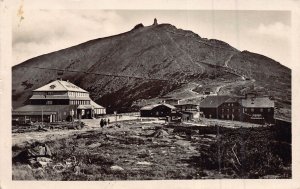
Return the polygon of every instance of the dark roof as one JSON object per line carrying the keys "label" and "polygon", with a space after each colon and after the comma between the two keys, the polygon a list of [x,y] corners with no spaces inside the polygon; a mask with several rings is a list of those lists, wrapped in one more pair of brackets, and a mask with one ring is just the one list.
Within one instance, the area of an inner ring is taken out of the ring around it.
{"label": "dark roof", "polygon": [[243,107],[252,108],[271,108],[275,106],[275,104],[273,100],[272,100],[268,97],[254,97],[256,98],[251,98],[243,99],[242,98],[241,103]]}
{"label": "dark roof", "polygon": [[233,103],[238,102],[239,103],[240,102],[240,98],[234,97],[230,97],[229,99],[224,102],[229,103]]}
{"label": "dark roof", "polygon": [[228,96],[208,96],[200,102],[200,108],[216,108],[218,107],[227,100],[231,98]]}
{"label": "dark roof", "polygon": [[175,107],[186,106],[198,106],[198,104],[188,103],[184,103],[186,104],[178,104],[174,105]]}
{"label": "dark roof", "polygon": [[141,110],[151,110],[156,107],[161,106],[165,106],[171,109],[177,109],[175,107],[169,104],[164,104],[166,103],[162,104],[155,104],[142,107]]}
{"label": "dark roof", "polygon": [[96,109],[104,109],[106,108],[98,104],[92,100],[90,102],[92,106]]}

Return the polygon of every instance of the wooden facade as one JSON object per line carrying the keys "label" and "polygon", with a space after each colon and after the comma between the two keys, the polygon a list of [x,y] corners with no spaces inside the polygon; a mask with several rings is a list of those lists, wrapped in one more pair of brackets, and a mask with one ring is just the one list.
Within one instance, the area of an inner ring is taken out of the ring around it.
{"label": "wooden facade", "polygon": [[167,104],[154,104],[156,105],[151,105],[141,108],[140,113],[141,117],[163,117],[170,116],[172,111],[176,109],[175,107]]}
{"label": "wooden facade", "polygon": [[238,98],[226,96],[210,96],[203,100],[200,104],[200,110],[205,118],[214,119],[220,119],[231,120],[242,121],[260,124],[270,123],[274,123],[274,101],[267,97],[259,97],[251,95],[246,96],[246,98]]}
{"label": "wooden facade", "polygon": [[67,119],[67,117],[72,116],[75,118],[85,118],[89,119],[94,117],[97,115],[101,115],[106,114],[106,109],[96,103],[90,99],[88,92],[67,81],[57,80],[52,82],[33,91],[33,94],[29,100],[30,104],[13,110],[13,119],[21,119],[33,121],[40,121],[42,120],[48,122],[63,121]]}

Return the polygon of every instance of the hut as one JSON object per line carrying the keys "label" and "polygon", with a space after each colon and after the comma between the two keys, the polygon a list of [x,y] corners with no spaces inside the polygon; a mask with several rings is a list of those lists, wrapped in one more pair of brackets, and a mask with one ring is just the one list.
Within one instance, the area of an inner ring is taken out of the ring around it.
{"label": "hut", "polygon": [[141,117],[163,117],[170,116],[171,112],[177,108],[169,104],[154,104],[152,105],[145,106],[140,109],[140,113]]}

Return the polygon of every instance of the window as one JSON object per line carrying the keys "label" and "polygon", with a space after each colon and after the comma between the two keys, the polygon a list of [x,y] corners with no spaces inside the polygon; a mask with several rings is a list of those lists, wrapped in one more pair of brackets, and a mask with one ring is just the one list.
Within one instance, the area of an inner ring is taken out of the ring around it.
{"label": "window", "polygon": [[52,105],[52,101],[46,101],[47,106],[48,105]]}
{"label": "window", "polygon": [[268,112],[271,112],[271,110],[272,109],[268,108]]}
{"label": "window", "polygon": [[254,112],[254,108],[251,108],[251,112]]}
{"label": "window", "polygon": [[247,112],[247,108],[244,108],[244,111]]}
{"label": "window", "polygon": [[224,115],[223,114],[221,115],[222,119],[224,119]]}
{"label": "window", "polygon": [[47,92],[47,95],[53,95],[53,92]]}
{"label": "window", "polygon": [[260,108],[260,112],[263,112],[263,108]]}

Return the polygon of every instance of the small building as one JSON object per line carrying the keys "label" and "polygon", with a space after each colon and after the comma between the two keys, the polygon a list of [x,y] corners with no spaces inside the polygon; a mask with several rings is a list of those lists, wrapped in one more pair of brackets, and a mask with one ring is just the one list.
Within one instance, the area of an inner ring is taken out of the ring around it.
{"label": "small building", "polygon": [[172,122],[185,122],[192,121],[194,118],[194,114],[193,112],[179,111],[172,111],[170,115],[170,120],[167,121]]}
{"label": "small building", "polygon": [[14,109],[12,113],[13,120],[21,124],[25,123],[34,122],[54,122],[62,120],[66,120],[69,115],[70,117],[70,112],[76,110],[76,106],[74,105],[27,105]]}
{"label": "small building", "polygon": [[264,97],[250,96],[248,95],[246,98],[241,100],[241,103],[243,115],[243,120],[249,122],[261,124],[268,123],[274,123],[274,111],[275,105],[274,100],[273,100],[268,97]]}
{"label": "small building", "polygon": [[177,108],[169,104],[165,104],[165,103],[163,104],[156,104],[145,106],[140,109],[140,113],[141,117],[163,117],[170,116],[171,112]]}
{"label": "small building", "polygon": [[181,120],[185,122],[192,121],[194,118],[194,113],[193,112],[185,111],[181,111],[179,112],[181,115]]}
{"label": "small building", "polygon": [[220,119],[233,120],[256,123],[259,124],[270,123],[274,123],[274,102],[271,98],[264,96],[258,96],[253,93],[249,93],[243,98],[239,97],[221,96],[208,96],[200,103],[199,110],[205,118]]}
{"label": "small building", "polygon": [[208,96],[205,98],[200,102],[199,111],[203,113],[203,117],[207,118],[218,119],[221,117],[220,110],[221,112],[221,110],[220,106],[230,98],[229,96]]}
{"label": "small building", "polygon": [[185,103],[187,104],[182,104],[176,105],[174,106],[178,109],[176,110],[182,114],[182,115],[181,118],[182,116],[182,121],[190,121],[194,119],[199,119],[200,115],[199,110],[199,105],[190,103]]}
{"label": "small building", "polygon": [[199,105],[195,104],[188,103],[184,104],[178,104],[174,106],[176,107],[178,111],[198,111],[199,109]]}
{"label": "small building", "polygon": [[96,103],[90,98],[89,93],[85,90],[79,87],[68,81],[56,80],[32,91],[32,95],[29,100],[29,104],[22,107],[16,108],[12,113],[13,120],[17,120],[34,121],[38,121],[53,122],[66,120],[68,117],[83,118],[92,118],[97,115],[106,114],[106,109]]}
{"label": "small building", "polygon": [[162,103],[173,105],[178,105],[180,100],[181,99],[173,98],[170,98],[163,100]]}
{"label": "small building", "polygon": [[241,108],[240,99],[235,97],[231,97],[228,99],[220,105],[218,111],[219,119],[234,120],[242,121],[242,117]]}

